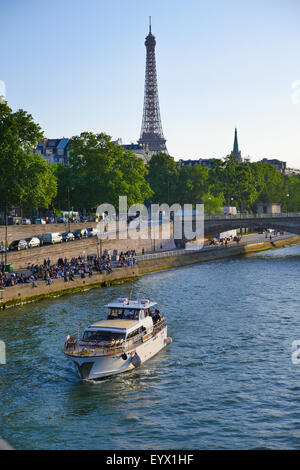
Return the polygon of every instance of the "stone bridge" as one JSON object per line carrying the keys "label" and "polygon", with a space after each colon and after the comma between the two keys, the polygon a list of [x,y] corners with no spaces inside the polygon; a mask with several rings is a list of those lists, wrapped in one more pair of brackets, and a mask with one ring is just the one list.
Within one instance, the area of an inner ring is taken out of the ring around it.
{"label": "stone bridge", "polygon": [[230,215],[208,216],[205,217],[204,228],[204,232],[205,236],[210,236],[230,230],[241,228],[255,228],[266,229],[271,228],[280,231],[282,231],[300,235],[300,213],[283,213],[281,214],[246,214]]}

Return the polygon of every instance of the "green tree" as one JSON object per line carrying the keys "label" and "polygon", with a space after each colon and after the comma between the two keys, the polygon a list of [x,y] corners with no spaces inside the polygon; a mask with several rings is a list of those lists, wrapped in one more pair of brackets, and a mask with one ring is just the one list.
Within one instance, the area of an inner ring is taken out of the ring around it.
{"label": "green tree", "polygon": [[118,208],[119,196],[127,196],[129,206],[135,203],[142,203],[151,197],[152,191],[146,179],[147,171],[142,160],[137,157],[130,151],[126,151],[121,147],[112,142],[110,137],[104,133],[96,134],[89,132],[84,132],[70,140],[69,149],[70,155],[69,160],[70,170],[57,167],[56,171],[59,181],[59,199],[61,204],[65,199],[69,188],[72,206],[78,209],[96,209],[100,203],[110,203]]}
{"label": "green tree", "polygon": [[209,169],[208,179],[209,189],[212,194],[216,196],[224,192],[224,184],[222,180],[223,179],[224,163],[221,159],[215,159],[211,161],[211,165]]}
{"label": "green tree", "polygon": [[256,200],[258,195],[256,186],[256,182],[254,174],[252,170],[251,164],[247,162],[237,164],[235,173],[236,177],[236,184],[233,190],[233,197],[235,201],[237,201],[238,206],[241,212],[252,209],[250,208]]}
{"label": "green tree", "polygon": [[177,191],[176,190],[177,197],[177,201],[182,205],[186,203],[193,204],[199,203],[203,195],[208,192],[209,185],[208,182],[208,178],[209,172],[208,168],[204,167],[200,165],[195,165],[193,166],[184,166],[180,169],[178,178]]}
{"label": "green tree", "polygon": [[180,168],[178,163],[169,154],[159,153],[152,156],[149,165],[149,170],[148,181],[154,193],[151,199],[155,203],[166,203],[170,205],[177,202],[177,195],[179,172]]}
{"label": "green tree", "polygon": [[208,193],[202,196],[202,202],[204,205],[205,214],[210,215],[214,215],[218,213],[222,213],[223,212],[221,208],[224,203],[224,196],[221,194],[215,197],[212,193]]}
{"label": "green tree", "polygon": [[[287,208],[289,211],[294,212],[299,212],[300,210],[300,175],[297,175],[293,176],[289,176],[287,180],[287,189],[284,194],[285,201],[286,203],[284,208]],[[286,195],[288,194],[289,196]]]}
{"label": "green tree", "polygon": [[286,206],[286,202],[285,197],[287,193],[287,183],[285,175],[284,175],[279,172],[272,165],[264,164],[260,162],[256,163],[253,163],[252,166],[254,170],[255,176],[257,182],[258,192],[257,202],[270,203],[280,203]]}
{"label": "green tree", "polygon": [[226,157],[223,165],[219,165],[217,174],[215,173],[217,180],[218,193],[223,193],[225,201],[227,205],[236,204],[241,211],[252,209],[251,208],[258,195],[257,188],[257,184],[251,164],[247,162],[238,163],[233,155]]}
{"label": "green tree", "polygon": [[48,207],[56,193],[56,179],[51,169],[43,159],[42,157],[33,153],[35,147],[42,137],[40,126],[34,122],[32,116],[23,110],[19,110],[13,113],[6,102],[0,102],[0,201],[1,209],[6,212],[13,206],[42,207]]}

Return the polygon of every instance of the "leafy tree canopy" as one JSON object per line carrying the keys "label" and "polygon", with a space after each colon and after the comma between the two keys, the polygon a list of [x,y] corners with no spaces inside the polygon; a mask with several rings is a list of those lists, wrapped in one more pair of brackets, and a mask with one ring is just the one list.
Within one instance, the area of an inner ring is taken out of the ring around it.
{"label": "leafy tree canopy", "polygon": [[78,209],[94,209],[103,203],[112,203],[117,209],[119,202],[119,196],[127,196],[129,206],[135,203],[142,203],[152,196],[152,191],[146,179],[147,170],[142,160],[137,157],[130,151],[126,151],[121,147],[112,142],[110,137],[104,133],[96,134],[89,132],[84,132],[72,138],[69,145],[69,168],[57,167],[56,172],[60,183],[58,193],[60,205],[65,204],[68,190],[70,195],[72,205]]}
{"label": "leafy tree canopy", "polygon": [[32,116],[23,110],[19,110],[13,113],[5,101],[0,102],[0,205],[2,210],[6,210],[14,206],[26,205],[28,207],[48,207],[56,193],[56,180],[51,169],[43,159],[42,157],[33,153],[37,143],[42,139],[42,134],[40,126],[34,122]]}
{"label": "leafy tree canopy", "polygon": [[178,180],[180,168],[179,164],[169,154],[159,153],[152,156],[149,165],[149,170],[148,181],[154,193],[151,200],[155,203],[166,203],[170,205],[178,201],[178,196],[177,192],[178,186]]}

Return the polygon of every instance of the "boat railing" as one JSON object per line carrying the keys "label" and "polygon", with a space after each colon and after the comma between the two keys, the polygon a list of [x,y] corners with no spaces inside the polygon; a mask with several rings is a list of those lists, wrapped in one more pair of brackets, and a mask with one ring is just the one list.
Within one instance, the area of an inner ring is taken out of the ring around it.
{"label": "boat railing", "polygon": [[[143,331],[143,332],[125,341],[123,339],[114,341],[109,344],[103,341],[85,341],[72,336],[67,337],[65,342],[64,351],[65,353],[73,355],[87,356],[100,355],[107,355],[120,354],[142,342],[143,342],[143,337],[147,336],[152,332]],[[155,335],[164,328],[166,327],[166,321],[165,317],[161,317],[159,321],[154,324],[152,333]]]}
{"label": "boat railing", "polygon": [[80,339],[80,340],[71,337],[66,339],[64,348],[64,352],[83,356],[88,355],[99,355],[99,353],[105,355],[116,354],[124,352],[125,340],[117,340],[108,344],[105,342],[96,341],[84,342]]}
{"label": "boat railing", "polygon": [[156,334],[160,331],[166,327],[166,321],[165,317],[161,317],[161,318],[158,322],[154,324],[154,334]]}

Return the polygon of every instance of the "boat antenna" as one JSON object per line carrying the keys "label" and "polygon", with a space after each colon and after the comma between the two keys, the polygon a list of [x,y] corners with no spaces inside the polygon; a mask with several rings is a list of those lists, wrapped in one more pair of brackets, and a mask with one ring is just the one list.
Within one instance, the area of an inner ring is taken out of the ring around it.
{"label": "boat antenna", "polygon": [[133,290],[133,286],[130,292],[129,299],[130,301],[131,299]]}
{"label": "boat antenna", "polygon": [[77,327],[77,341],[81,340],[80,339],[80,335],[81,325],[82,327],[80,320]]}

